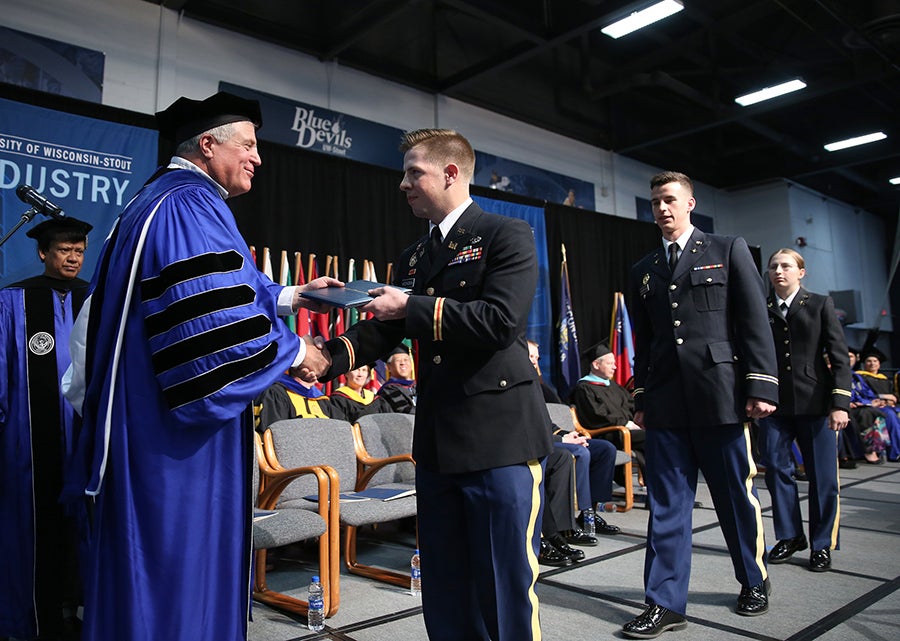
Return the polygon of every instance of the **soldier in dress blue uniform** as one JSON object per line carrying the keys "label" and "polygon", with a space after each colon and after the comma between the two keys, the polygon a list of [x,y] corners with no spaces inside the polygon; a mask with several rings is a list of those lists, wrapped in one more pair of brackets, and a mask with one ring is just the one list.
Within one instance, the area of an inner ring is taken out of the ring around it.
{"label": "soldier in dress blue uniform", "polygon": [[644,257],[631,270],[635,340],[635,422],[646,428],[646,479],[650,514],[644,576],[647,610],[623,627],[626,637],[651,638],[686,626],[686,611],[691,554],[691,519],[699,471],[706,478],[741,589],[736,612],[751,617],[768,611],[768,583],[760,505],[752,481],[757,471],[751,453],[747,420],[765,417],[774,411],[779,397],[776,361],[767,318],[764,287],[744,239],[702,233],[691,225],[690,214],[696,203],[690,178],[678,172],[665,172],[651,178],[651,201],[655,219],[662,232],[663,246]]}
{"label": "soldier in dress blue uniform", "polygon": [[413,455],[417,464],[418,528],[422,562],[424,619],[430,640],[524,641],[541,639],[535,588],[541,517],[543,460],[551,452],[550,423],[535,370],[530,364],[524,334],[537,280],[538,269],[533,231],[524,221],[483,212],[469,197],[468,186],[474,171],[474,152],[466,139],[452,130],[430,129],[406,133],[400,149],[405,152],[402,188],[415,216],[429,220],[431,232],[405,250],[394,264],[394,284],[411,289],[411,295],[391,286],[370,291],[377,297],[361,309],[377,318],[359,323],[326,344],[333,361],[328,378],[388,354],[405,336],[419,340],[419,365]]}
{"label": "soldier in dress blue uniform", "polygon": [[848,350],[831,297],[809,292],[801,286],[806,267],[803,257],[793,249],[779,249],[768,260],[768,271],[774,290],[768,301],[769,318],[779,366],[780,396],[778,409],[774,414],[760,421],[760,445],[766,466],[765,480],[772,497],[775,533],[778,541],[769,555],[769,563],[784,563],[796,552],[805,550],[809,544],[804,534],[797,485],[792,476],[791,446],[795,439],[799,445],[809,483],[810,570],[820,572],[831,568],[831,550],[837,548],[839,519],[839,493],[837,435],[849,423],[850,383],[851,377]]}

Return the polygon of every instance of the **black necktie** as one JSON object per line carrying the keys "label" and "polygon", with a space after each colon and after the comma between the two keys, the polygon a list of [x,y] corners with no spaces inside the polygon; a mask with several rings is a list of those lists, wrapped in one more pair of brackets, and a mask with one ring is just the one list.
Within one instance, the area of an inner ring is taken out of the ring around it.
{"label": "black necktie", "polygon": [[442,237],[441,232],[439,226],[435,225],[431,231],[430,238],[430,242],[428,252],[430,257],[433,257],[441,246],[442,244]]}
{"label": "black necktie", "polygon": [[779,307],[781,312],[781,315],[785,318],[786,318],[788,310],[788,306],[786,302],[782,302]]}
{"label": "black necktie", "polygon": [[678,247],[677,243],[671,243],[668,248],[669,257],[668,264],[669,262],[670,271],[674,274],[675,269],[678,259]]}

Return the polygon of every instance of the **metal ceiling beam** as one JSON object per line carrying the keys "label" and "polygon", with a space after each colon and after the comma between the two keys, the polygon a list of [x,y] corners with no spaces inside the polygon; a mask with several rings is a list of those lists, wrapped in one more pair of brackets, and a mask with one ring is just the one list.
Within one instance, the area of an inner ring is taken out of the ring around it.
{"label": "metal ceiling beam", "polygon": [[481,2],[476,6],[464,0],[435,0],[437,4],[450,8],[473,17],[487,24],[491,24],[511,31],[520,37],[537,45],[543,45],[546,41],[546,37],[537,32],[544,30],[537,25],[525,26],[520,19],[521,15],[502,17],[500,7],[494,3],[486,2]]}
{"label": "metal ceiling beam", "polygon": [[420,4],[422,0],[407,1],[403,0],[379,0],[365,4],[365,8],[356,13],[350,21],[345,25],[337,36],[334,43],[319,57],[324,61],[330,61],[374,29],[391,20],[397,15]]}
{"label": "metal ceiling beam", "polygon": [[638,0],[625,6],[592,19],[545,40],[535,46],[528,46],[518,47],[506,57],[498,56],[488,61],[484,61],[461,71],[446,79],[441,84],[441,93],[449,93],[488,74],[500,72],[517,65],[547,50],[561,45],[589,31],[603,27],[622,15],[635,11],[643,7],[646,0]]}
{"label": "metal ceiling beam", "polygon": [[630,143],[618,149],[619,153],[630,153],[648,146],[657,145],[724,125],[758,117],[767,113],[850,89],[867,83],[883,81],[898,74],[892,72],[873,71],[848,80],[810,87],[802,91],[780,97],[776,100],[760,103],[746,108],[740,107],[724,107],[720,110],[725,114],[719,118],[706,120],[690,127],[684,127],[666,134],[655,136],[651,139]]}
{"label": "metal ceiling beam", "polygon": [[181,12],[185,7],[188,4],[189,0],[161,0],[159,3],[162,7],[173,10],[177,12]]}

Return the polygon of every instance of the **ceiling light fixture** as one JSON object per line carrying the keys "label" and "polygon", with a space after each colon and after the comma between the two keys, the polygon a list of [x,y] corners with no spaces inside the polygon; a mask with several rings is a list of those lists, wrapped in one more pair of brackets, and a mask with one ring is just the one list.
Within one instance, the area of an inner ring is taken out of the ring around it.
{"label": "ceiling light fixture", "polygon": [[890,184],[895,185],[900,185],[900,176],[899,176],[889,179]]}
{"label": "ceiling light fixture", "polygon": [[886,134],[880,131],[865,135],[834,142],[824,145],[825,149],[831,152],[865,144],[881,140],[887,138]]}
{"label": "ceiling light fixture", "polygon": [[748,106],[805,88],[808,85],[799,79],[795,79],[776,85],[764,88],[754,92],[735,98],[735,102],[742,106]]}
{"label": "ceiling light fixture", "polygon": [[684,6],[680,0],[662,0],[648,7],[633,13],[601,29],[602,33],[616,39],[649,25],[683,10]]}

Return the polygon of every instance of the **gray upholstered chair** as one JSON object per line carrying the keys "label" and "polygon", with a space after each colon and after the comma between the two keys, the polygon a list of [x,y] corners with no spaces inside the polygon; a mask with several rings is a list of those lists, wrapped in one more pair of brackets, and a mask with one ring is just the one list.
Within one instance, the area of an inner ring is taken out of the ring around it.
{"label": "gray upholstered chair", "polygon": [[624,486],[624,504],[616,504],[616,510],[622,512],[630,510],[633,506],[633,487],[631,437],[629,428],[622,426],[613,426],[588,430],[580,425],[575,412],[575,408],[568,405],[555,403],[547,403],[546,406],[552,422],[563,430],[570,431],[574,430],[579,433],[593,438],[605,433],[618,432],[622,434],[623,449],[617,451],[615,466],[623,466]]}
{"label": "gray upholstered chair", "polygon": [[[326,466],[337,472],[340,493],[349,493],[366,488],[408,489],[404,484],[392,482],[375,483],[370,479],[375,472],[366,477],[368,485],[360,485],[357,474],[357,460],[351,425],[343,420],[297,418],[273,423],[264,435],[264,450],[269,463],[276,469],[300,467],[306,465]],[[355,502],[340,502],[340,524],[346,528],[344,551],[345,564],[349,572],[405,587],[409,586],[409,572],[406,568],[401,572],[358,563],[356,533],[358,527],[391,521],[416,515],[416,499],[414,495],[387,501],[377,499]],[[311,485],[301,479],[286,487],[277,506],[314,509],[316,504],[303,497],[314,493]],[[412,461],[411,457],[406,457],[403,461]],[[396,464],[392,461],[383,465]]]}
{"label": "gray upholstered chair", "polygon": [[[254,433],[256,463],[253,467],[253,490],[256,506],[265,511],[274,510],[284,489],[299,479],[308,480],[321,500],[313,505],[315,509],[276,509],[275,513],[253,520],[253,545],[255,552],[253,599],[274,607],[307,616],[309,602],[269,589],[266,579],[266,561],[268,549],[318,537],[319,574],[323,589],[325,616],[329,617],[337,612],[339,605],[339,519],[337,505],[338,480],[331,470],[315,466],[303,466],[288,470],[275,470],[269,464],[264,454],[259,434]],[[297,583],[297,589],[304,588],[309,582],[307,577]]]}
{"label": "gray upholstered chair", "polygon": [[400,413],[379,413],[362,416],[353,427],[353,431],[357,460],[357,489],[362,489],[369,484],[380,485],[387,483],[399,484],[414,489],[415,485],[415,468],[411,454],[415,415]]}

